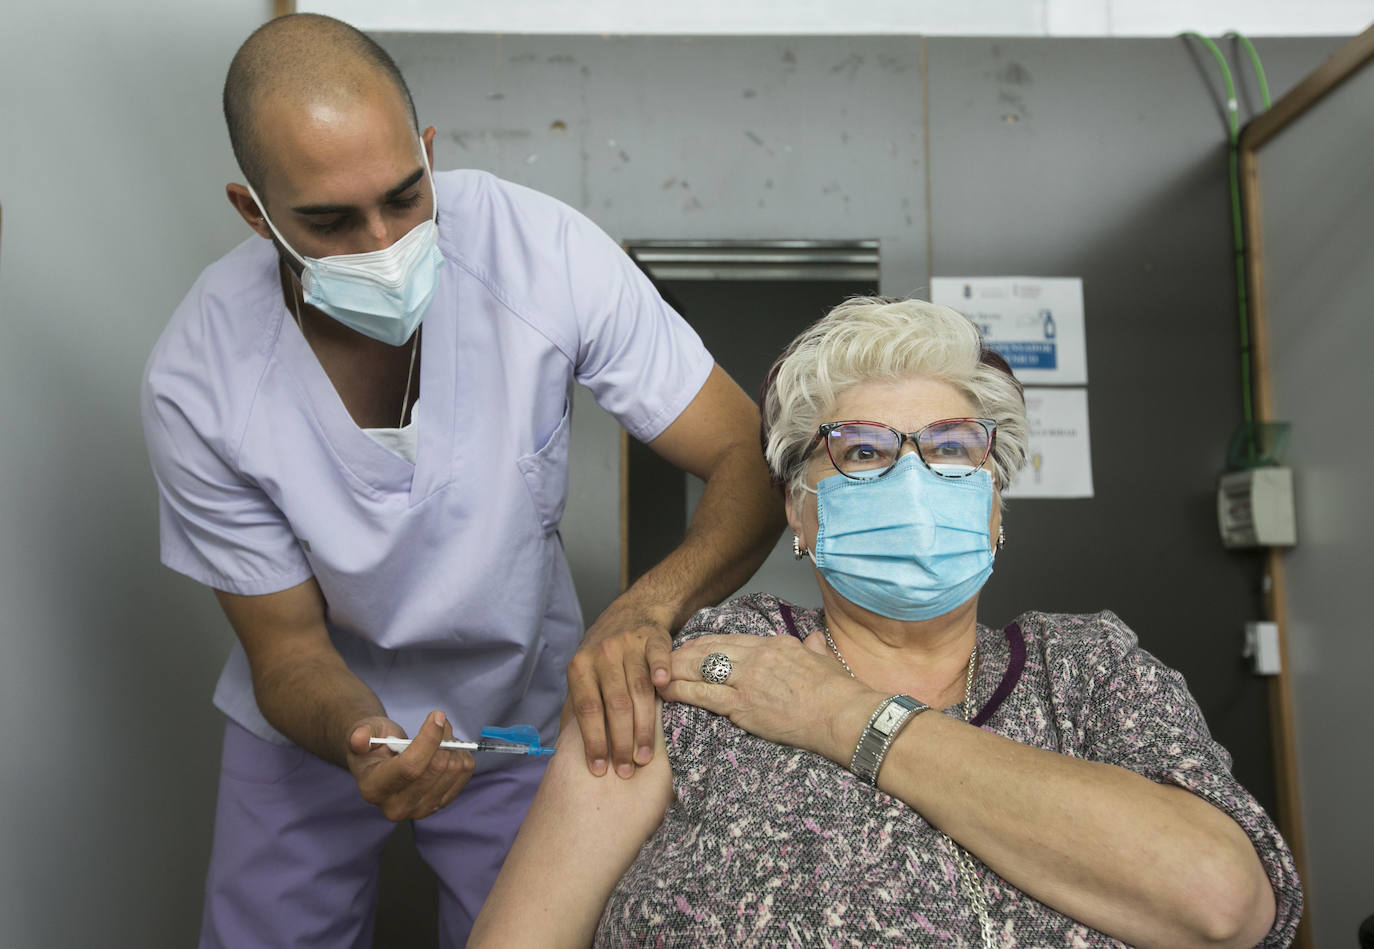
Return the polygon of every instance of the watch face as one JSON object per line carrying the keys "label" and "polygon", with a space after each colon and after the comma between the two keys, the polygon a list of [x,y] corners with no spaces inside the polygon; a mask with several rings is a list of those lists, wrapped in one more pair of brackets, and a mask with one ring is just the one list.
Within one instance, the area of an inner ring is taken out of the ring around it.
{"label": "watch face", "polygon": [[874,728],[886,734],[890,732],[897,722],[904,718],[909,711],[902,706],[894,703],[887,707],[874,724]]}

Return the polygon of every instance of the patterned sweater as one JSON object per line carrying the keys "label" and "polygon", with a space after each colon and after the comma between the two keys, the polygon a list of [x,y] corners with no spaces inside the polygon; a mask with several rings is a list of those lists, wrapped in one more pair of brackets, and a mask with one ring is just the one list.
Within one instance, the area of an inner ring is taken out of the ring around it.
{"label": "patterned sweater", "polygon": [[[690,705],[666,703],[662,712],[676,800],[609,898],[596,932],[596,946],[853,946],[981,947],[980,931],[947,843],[919,813],[816,754],[756,738],[722,717]],[[1264,946],[1288,946],[1302,911],[1302,894],[1290,853],[1269,817],[1230,774],[1230,755],[1214,741],[1181,676],[1138,647],[1136,637],[1113,613],[1091,615],[1026,613],[1003,631],[978,627],[980,661],[973,687],[974,724],[1018,742],[1083,759],[1111,763],[1203,797],[1233,818],[1252,840],[1273,886],[1278,908]],[[1124,944],[1053,910],[999,877],[974,856],[971,861],[1003,947],[1116,947]],[[695,615],[679,635],[679,642],[709,633],[805,636],[821,627],[820,611],[797,609],[772,596],[752,594]],[[944,713],[962,717],[958,706]]]}

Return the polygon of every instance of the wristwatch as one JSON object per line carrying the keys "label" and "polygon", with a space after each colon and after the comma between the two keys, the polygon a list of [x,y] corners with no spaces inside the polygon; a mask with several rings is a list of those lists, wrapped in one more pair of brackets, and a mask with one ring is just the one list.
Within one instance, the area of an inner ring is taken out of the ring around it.
{"label": "wristwatch", "polygon": [[897,694],[886,699],[875,709],[856,746],[849,767],[852,772],[868,783],[876,786],[878,773],[891,742],[905,725],[919,713],[927,711],[929,707],[905,694]]}

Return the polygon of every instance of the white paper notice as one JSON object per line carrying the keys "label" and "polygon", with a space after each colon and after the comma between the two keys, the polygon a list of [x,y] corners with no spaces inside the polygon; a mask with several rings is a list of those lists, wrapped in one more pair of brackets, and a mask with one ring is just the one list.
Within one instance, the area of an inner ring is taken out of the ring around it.
{"label": "white paper notice", "polygon": [[1087,498],[1093,496],[1087,401],[1087,390],[1082,388],[1025,388],[1029,432],[1027,461],[1006,493],[1007,498]]}
{"label": "white paper notice", "polygon": [[1087,375],[1082,282],[1080,278],[998,277],[933,277],[931,283],[931,302],[951,307],[978,324],[989,347],[996,350],[1007,360],[1017,377],[1026,385],[1086,385]]}

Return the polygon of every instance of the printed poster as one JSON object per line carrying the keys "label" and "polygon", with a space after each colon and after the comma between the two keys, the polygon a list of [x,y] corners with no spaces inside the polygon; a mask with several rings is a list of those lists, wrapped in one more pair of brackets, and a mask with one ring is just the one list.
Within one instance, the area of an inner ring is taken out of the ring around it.
{"label": "printed poster", "polygon": [[989,347],[1002,354],[1024,385],[1085,385],[1087,380],[1082,278],[998,277],[933,277],[931,283],[931,301],[957,310],[979,325]]}
{"label": "printed poster", "polygon": [[1005,493],[1008,498],[1091,498],[1093,494],[1087,403],[1087,390],[1083,388],[1042,388],[1026,387],[1025,392],[1029,433],[1026,464],[1015,477],[1011,488]]}

